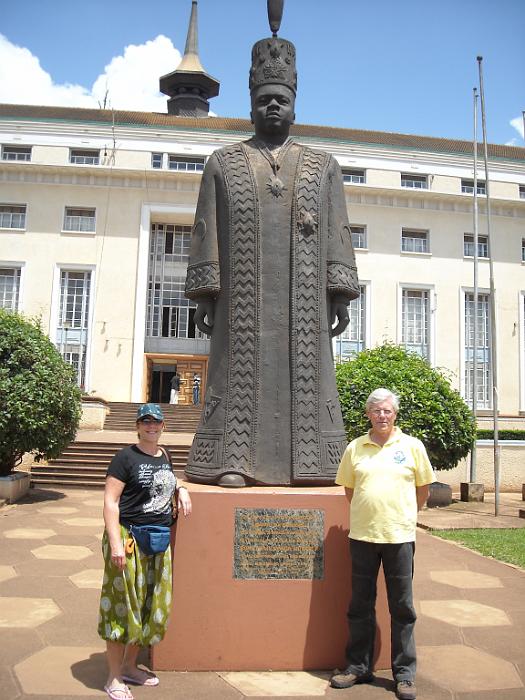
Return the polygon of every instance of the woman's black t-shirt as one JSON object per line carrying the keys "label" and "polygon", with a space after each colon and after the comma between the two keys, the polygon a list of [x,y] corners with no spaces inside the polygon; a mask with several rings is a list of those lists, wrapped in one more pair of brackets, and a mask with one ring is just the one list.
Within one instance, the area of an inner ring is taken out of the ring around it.
{"label": "woman's black t-shirt", "polygon": [[165,454],[159,457],[153,457],[141,451],[135,444],[121,450],[114,456],[108,468],[107,476],[111,476],[125,483],[119,502],[120,522],[126,524],[151,524],[171,526],[173,522],[173,515],[172,498],[176,488],[176,477],[173,472],[171,463]]}

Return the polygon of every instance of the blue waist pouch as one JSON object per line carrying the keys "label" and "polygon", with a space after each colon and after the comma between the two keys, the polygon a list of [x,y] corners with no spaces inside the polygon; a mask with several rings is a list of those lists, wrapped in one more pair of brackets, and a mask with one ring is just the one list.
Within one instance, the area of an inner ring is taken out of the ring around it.
{"label": "blue waist pouch", "polygon": [[128,529],[142,553],[148,556],[164,552],[170,544],[171,535],[171,531],[170,527],[157,525],[129,525]]}

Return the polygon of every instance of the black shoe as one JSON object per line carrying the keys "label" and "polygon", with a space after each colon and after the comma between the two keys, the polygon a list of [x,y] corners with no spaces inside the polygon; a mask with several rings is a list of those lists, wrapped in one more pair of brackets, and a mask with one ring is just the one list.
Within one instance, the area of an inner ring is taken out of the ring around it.
{"label": "black shoe", "polygon": [[352,687],[353,685],[363,683],[371,683],[374,679],[374,675],[370,673],[359,675],[354,674],[349,668],[343,671],[336,671],[330,680],[331,687],[340,689]]}
{"label": "black shoe", "polygon": [[410,680],[402,680],[396,683],[396,697],[400,700],[416,700],[416,686],[414,682]]}

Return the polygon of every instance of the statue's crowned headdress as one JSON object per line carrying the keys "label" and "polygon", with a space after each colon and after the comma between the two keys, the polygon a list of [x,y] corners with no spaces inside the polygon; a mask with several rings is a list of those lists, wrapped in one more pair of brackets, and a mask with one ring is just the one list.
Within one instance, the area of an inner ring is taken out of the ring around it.
{"label": "statue's crowned headdress", "polygon": [[249,84],[250,92],[260,85],[271,84],[281,84],[287,86],[296,93],[297,86],[296,53],[294,45],[290,41],[278,37],[277,33],[280,27],[283,10],[284,0],[268,0],[268,15],[272,37],[257,41],[252,48],[252,63],[250,71]]}

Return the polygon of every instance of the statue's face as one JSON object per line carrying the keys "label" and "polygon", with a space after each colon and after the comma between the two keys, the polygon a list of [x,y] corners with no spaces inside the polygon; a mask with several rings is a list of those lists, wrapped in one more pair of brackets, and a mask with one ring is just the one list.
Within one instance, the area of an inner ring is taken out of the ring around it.
{"label": "statue's face", "polygon": [[291,125],[294,121],[295,96],[292,90],[284,85],[271,84],[260,86],[254,89],[251,96],[251,118],[257,134],[263,134],[274,135],[287,134]]}

